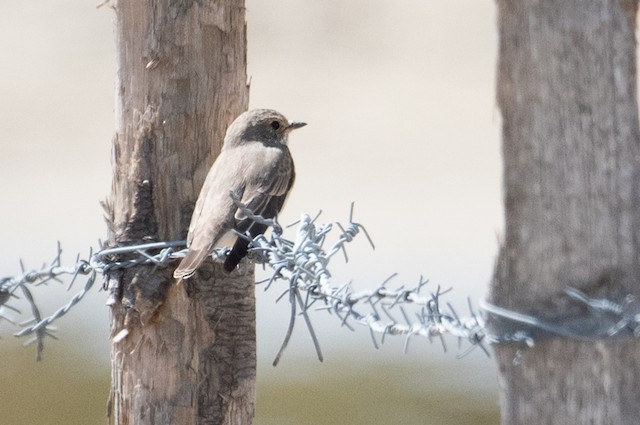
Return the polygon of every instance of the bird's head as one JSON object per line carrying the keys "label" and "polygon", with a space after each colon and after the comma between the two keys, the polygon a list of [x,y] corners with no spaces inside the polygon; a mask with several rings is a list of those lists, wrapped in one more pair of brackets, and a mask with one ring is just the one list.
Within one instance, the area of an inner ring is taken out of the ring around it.
{"label": "bird's head", "polygon": [[254,109],[243,113],[234,120],[227,130],[224,142],[225,146],[231,146],[253,141],[258,141],[270,146],[286,145],[288,135],[291,130],[305,126],[307,123],[299,122],[289,122],[286,117],[274,110],[266,109]]}

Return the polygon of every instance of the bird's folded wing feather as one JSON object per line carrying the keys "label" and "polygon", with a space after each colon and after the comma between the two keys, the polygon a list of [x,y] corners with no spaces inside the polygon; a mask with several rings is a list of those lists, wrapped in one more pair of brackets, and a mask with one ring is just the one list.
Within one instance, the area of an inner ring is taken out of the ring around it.
{"label": "bird's folded wing feather", "polygon": [[[270,167],[254,181],[249,183],[243,195],[241,202],[250,210],[255,214],[268,218],[275,216],[281,208],[288,191],[292,184],[293,176],[293,165],[288,156],[283,156],[282,160],[285,164],[275,163]],[[249,218],[240,209],[235,213],[236,225],[236,229],[241,232],[245,232],[252,226],[253,221]]]}
{"label": "bird's folded wing feather", "polygon": [[[244,189],[241,179],[237,178],[238,169],[242,165],[238,163],[238,158],[242,158],[242,153],[232,150],[221,153],[207,176],[195,205],[187,237],[187,245],[192,246],[197,228],[200,234],[204,228],[215,228],[232,218],[235,211],[235,207],[228,193],[233,190],[241,197]],[[202,235],[206,238],[215,237],[214,235]]]}
{"label": "bird's folded wing feather", "polygon": [[[257,185],[246,190],[242,201],[252,212],[266,218],[271,218],[277,215],[286,200],[287,194],[295,179],[295,170],[290,156],[285,154],[283,160],[287,162],[283,165],[268,170],[269,172],[263,174]],[[236,230],[249,234],[252,239],[266,231],[267,225],[255,222],[246,216],[242,211],[238,210],[235,215],[236,221]],[[238,238],[226,258],[224,264],[224,270],[231,272],[247,254],[249,241],[243,238]]]}

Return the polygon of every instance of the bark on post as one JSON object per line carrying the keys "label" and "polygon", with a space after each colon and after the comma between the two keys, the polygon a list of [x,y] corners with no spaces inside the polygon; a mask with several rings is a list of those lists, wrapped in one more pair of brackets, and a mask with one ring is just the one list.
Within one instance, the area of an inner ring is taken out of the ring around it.
{"label": "bark on post", "polygon": [[[637,2],[621,0],[547,0],[537,1],[497,0],[500,36],[498,90],[498,100],[503,116],[506,228],[505,243],[492,289],[492,301],[497,305],[545,317],[560,313],[565,306],[560,295],[565,287],[573,286],[595,296],[620,300],[625,293],[640,295],[639,257],[640,253],[640,138],[637,103],[635,22]],[[496,351],[500,374],[503,424],[633,424],[640,418],[640,344],[631,338],[617,343],[583,342],[559,337],[537,341],[533,348],[521,350],[519,362],[514,362],[519,347],[497,346]]]}
{"label": "bark on post", "polygon": [[[111,244],[126,245],[151,240],[184,240],[195,200],[209,168],[220,149],[226,127],[248,104],[245,9],[243,0],[207,0],[198,2],[171,0],[118,0],[112,3],[116,12],[115,27],[117,50],[116,106],[116,134],[113,147],[114,175],[112,193],[107,205]],[[150,267],[136,267],[109,277],[109,286],[113,292],[111,315],[112,334],[128,329],[128,336],[112,346],[112,386],[108,408],[109,424],[250,424],[253,419],[255,391],[255,310],[253,272],[247,268],[229,278],[211,263],[192,279],[178,286],[171,276],[172,270],[156,270]]]}

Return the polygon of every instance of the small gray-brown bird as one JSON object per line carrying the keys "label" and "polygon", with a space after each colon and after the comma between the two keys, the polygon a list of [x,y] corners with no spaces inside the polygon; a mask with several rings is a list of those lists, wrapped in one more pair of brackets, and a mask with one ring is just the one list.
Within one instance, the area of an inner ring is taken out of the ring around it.
{"label": "small gray-brown bird", "polygon": [[[188,252],[174,272],[174,277],[186,279],[192,276],[205,259],[217,247],[228,246],[234,237],[232,228],[242,233],[248,232],[252,238],[266,231],[266,225],[255,223],[238,209],[229,192],[236,194],[251,211],[265,218],[272,218],[281,210],[295,177],[294,164],[287,145],[288,133],[307,124],[298,122],[289,123],[283,115],[273,110],[257,109],[242,113],[227,129],[222,149],[207,176],[194,209],[187,238]],[[237,237],[232,249],[225,260],[224,267],[226,271],[232,271],[247,253],[249,241]]]}

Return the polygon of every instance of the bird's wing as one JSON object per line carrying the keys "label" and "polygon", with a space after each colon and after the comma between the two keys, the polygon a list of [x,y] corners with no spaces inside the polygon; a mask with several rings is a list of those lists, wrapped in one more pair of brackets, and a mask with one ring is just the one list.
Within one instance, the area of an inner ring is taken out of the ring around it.
{"label": "bird's wing", "polygon": [[242,152],[234,150],[227,151],[223,150],[215,161],[208,174],[202,187],[194,208],[187,237],[187,245],[192,246],[195,236],[203,234],[203,228],[212,228],[216,224],[226,223],[232,218],[235,211],[235,207],[229,195],[230,190],[235,192],[241,197],[245,188],[242,179],[238,177],[238,171],[243,165],[238,161],[243,157]]}
{"label": "bird's wing", "polygon": [[[288,151],[283,151],[280,158],[276,161],[272,161],[267,167],[264,167],[261,173],[256,173],[256,177],[253,181],[249,181],[243,194],[241,201],[245,206],[255,214],[268,218],[274,217],[282,207],[287,194],[294,182],[295,174],[293,162]],[[255,223],[240,210],[235,213],[236,225],[235,229],[241,232],[246,232]]]}
{"label": "bird's wing", "polygon": [[[248,187],[243,198],[243,202],[252,212],[266,218],[271,218],[278,214],[286,199],[287,195],[295,180],[295,170],[289,153],[285,152],[284,158],[285,164],[279,164],[268,172],[262,175],[254,189]],[[249,243],[245,238],[238,238],[225,259],[224,268],[228,272],[232,271],[247,254]],[[239,210],[235,213],[237,230],[243,233],[248,232],[251,238],[255,238],[256,236],[265,232],[268,226],[254,222]]]}
{"label": "bird's wing", "polygon": [[174,278],[187,278],[193,275],[195,271],[211,252],[219,240],[232,229],[235,223],[234,215],[236,208],[229,194],[230,190],[242,195],[244,187],[243,179],[239,177],[238,170],[241,166],[242,152],[222,152],[212,167],[205,181],[195,206],[187,238],[188,252],[174,272]]}

